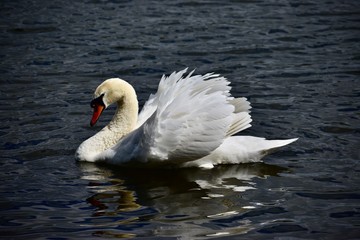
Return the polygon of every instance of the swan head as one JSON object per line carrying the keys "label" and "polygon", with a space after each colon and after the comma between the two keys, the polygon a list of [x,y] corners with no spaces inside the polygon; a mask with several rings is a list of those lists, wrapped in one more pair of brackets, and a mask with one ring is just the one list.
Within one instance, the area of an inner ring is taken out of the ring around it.
{"label": "swan head", "polygon": [[94,126],[104,110],[110,105],[116,102],[120,106],[124,99],[130,95],[134,95],[136,100],[136,94],[134,88],[130,84],[123,80],[118,78],[112,78],[106,80],[101,84],[97,87],[94,93],[94,97],[90,105],[94,109],[92,118],[90,122],[90,126]]}

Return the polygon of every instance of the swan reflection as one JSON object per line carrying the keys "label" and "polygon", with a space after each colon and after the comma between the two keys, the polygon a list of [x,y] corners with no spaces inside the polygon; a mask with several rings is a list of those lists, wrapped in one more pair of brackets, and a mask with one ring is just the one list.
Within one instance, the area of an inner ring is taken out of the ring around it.
{"label": "swan reflection", "polygon": [[[187,234],[190,238],[199,234],[204,234],[204,227],[209,221],[220,218],[224,218],[242,213],[256,207],[241,199],[239,195],[246,191],[256,189],[256,178],[265,178],[269,176],[277,176],[279,173],[289,171],[285,168],[262,163],[222,166],[210,170],[192,169],[133,169],[84,163],[80,164],[83,171],[82,178],[88,182],[88,188],[91,195],[87,200],[91,207],[95,208],[90,221],[93,227],[99,228],[97,217],[109,217],[101,222],[101,226],[105,228],[95,234],[122,236],[124,234],[137,234],[142,231],[150,231],[155,235],[180,235]],[[250,222],[245,221],[234,230],[228,229],[226,231],[245,232],[251,229]],[[225,232],[211,230],[206,236],[216,236]],[[165,227],[161,225],[174,224],[178,227]],[[185,227],[190,231],[183,232]],[[107,220],[110,224],[105,224]]]}

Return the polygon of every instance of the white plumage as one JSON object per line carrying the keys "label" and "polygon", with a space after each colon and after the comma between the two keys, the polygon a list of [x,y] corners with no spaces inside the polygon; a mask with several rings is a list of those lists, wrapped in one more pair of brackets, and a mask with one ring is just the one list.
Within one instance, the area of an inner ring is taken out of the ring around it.
{"label": "white plumage", "polygon": [[76,153],[77,159],[85,161],[104,161],[115,164],[128,164],[150,166],[190,167],[194,166],[198,167],[211,168],[215,165],[259,161],[269,150],[286,145],[296,140],[267,140],[260,138],[245,136],[231,136],[251,126],[251,118],[249,113],[250,103],[244,98],[235,98],[231,96],[229,82],[223,77],[216,74],[196,75],[192,72],[185,76],[186,70],[175,72],[168,77],[163,76],[159,84],[157,93],[149,97],[142,110],[137,117],[137,101],[135,92],[130,84],[120,79],[108,79],[95,90],[94,110],[93,123],[101,115],[102,109],[113,103],[117,102],[118,108],[112,121],[98,133],[81,144]]}

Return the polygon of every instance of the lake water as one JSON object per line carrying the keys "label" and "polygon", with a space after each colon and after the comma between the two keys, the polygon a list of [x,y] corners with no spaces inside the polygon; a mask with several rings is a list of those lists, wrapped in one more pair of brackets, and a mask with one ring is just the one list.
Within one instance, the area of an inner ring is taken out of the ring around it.
{"label": "lake water", "polygon": [[[0,122],[1,164],[0,181],[0,237],[6,239],[89,239],[112,238],[157,239],[360,239],[360,76],[360,1],[295,1],[235,0],[221,1],[112,1],[100,0],[78,1],[5,1],[0,2],[0,82]],[[221,166],[211,170],[186,169],[176,170],[157,170],[123,169],[105,165],[79,164],[74,160],[74,152],[81,142],[101,129],[111,118],[114,108],[106,111],[95,128],[88,127],[92,112],[89,105],[94,90],[105,78],[118,77],[128,80],[136,88],[141,105],[156,88],[161,75],[186,68],[196,68],[197,73],[217,72],[228,78],[232,83],[234,96],[246,96],[252,103],[253,127],[241,134],[265,137],[271,139],[300,137],[298,141],[265,158],[264,163]]]}

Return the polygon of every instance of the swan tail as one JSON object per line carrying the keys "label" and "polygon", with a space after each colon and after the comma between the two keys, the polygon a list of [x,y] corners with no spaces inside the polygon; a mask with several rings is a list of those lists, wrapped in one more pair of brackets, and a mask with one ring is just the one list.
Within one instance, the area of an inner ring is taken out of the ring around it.
{"label": "swan tail", "polygon": [[270,140],[262,139],[265,141],[263,147],[264,149],[262,150],[264,154],[265,155],[266,155],[274,151],[279,148],[287,145],[299,139],[297,138],[292,138],[294,139],[278,140]]}
{"label": "swan tail", "polygon": [[268,140],[264,138],[259,137],[247,136],[236,136],[228,138],[229,143],[228,144],[233,147],[237,146],[240,149],[237,151],[245,156],[249,156],[252,161],[257,161],[266,155],[277,150],[279,148],[287,145],[297,140],[298,138],[289,139],[283,140]]}
{"label": "swan tail", "polygon": [[248,136],[234,136],[228,138],[214,151],[209,155],[201,159],[191,162],[184,164],[183,167],[194,167],[211,168],[211,166],[222,164],[234,164],[255,162],[259,162],[266,155],[274,151],[279,148],[289,144],[297,140],[297,138],[290,139],[284,140],[267,140],[264,138]]}

